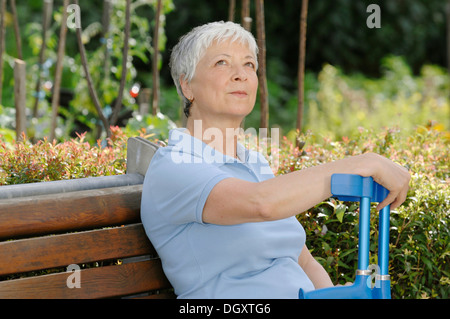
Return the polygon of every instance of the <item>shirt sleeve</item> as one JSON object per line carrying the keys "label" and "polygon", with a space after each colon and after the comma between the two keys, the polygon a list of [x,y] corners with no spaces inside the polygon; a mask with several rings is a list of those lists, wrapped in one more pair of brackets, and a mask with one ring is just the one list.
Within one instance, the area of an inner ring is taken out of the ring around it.
{"label": "shirt sleeve", "polygon": [[164,152],[158,152],[152,161],[145,179],[142,196],[144,202],[146,196],[150,196],[152,205],[147,205],[147,210],[150,210],[165,222],[172,224],[184,224],[192,222],[203,223],[202,216],[204,206],[210,192],[217,183],[226,178],[233,177],[226,173],[214,164],[175,162],[170,159],[170,155]]}

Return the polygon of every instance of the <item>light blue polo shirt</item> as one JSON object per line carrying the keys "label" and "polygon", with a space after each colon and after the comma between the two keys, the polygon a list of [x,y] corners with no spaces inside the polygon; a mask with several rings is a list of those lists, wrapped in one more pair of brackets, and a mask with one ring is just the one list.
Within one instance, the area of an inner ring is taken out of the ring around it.
{"label": "light blue polo shirt", "polygon": [[249,223],[227,226],[203,223],[202,218],[203,207],[210,192],[217,183],[226,178],[234,177],[253,182],[260,182],[274,177],[268,163],[262,155],[238,145],[238,156],[242,161],[226,156],[188,134],[184,133],[185,129],[170,130],[168,147],[158,149],[150,164],[144,181],[141,208],[141,216],[147,235],[161,258],[163,269],[173,287],[178,298],[219,298],[223,299],[242,298],[298,298],[299,287],[309,292],[315,288],[298,263],[298,258],[305,243],[305,231],[295,217],[274,221]]}

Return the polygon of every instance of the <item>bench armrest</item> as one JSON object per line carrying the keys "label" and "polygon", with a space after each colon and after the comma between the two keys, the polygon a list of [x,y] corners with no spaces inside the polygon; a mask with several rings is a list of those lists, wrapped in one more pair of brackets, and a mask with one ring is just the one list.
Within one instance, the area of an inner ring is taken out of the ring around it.
{"label": "bench armrest", "polygon": [[127,174],[137,173],[143,176],[145,176],[149,165],[153,156],[156,152],[159,147],[160,146],[141,137],[130,137],[127,142]]}

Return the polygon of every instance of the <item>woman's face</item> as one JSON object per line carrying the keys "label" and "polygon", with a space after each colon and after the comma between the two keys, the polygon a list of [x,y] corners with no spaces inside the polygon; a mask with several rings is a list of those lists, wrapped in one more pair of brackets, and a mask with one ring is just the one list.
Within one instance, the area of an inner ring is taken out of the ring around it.
{"label": "woman's face", "polygon": [[204,55],[198,62],[193,79],[188,83],[181,80],[184,95],[188,98],[194,98],[193,106],[191,109],[191,115],[196,119],[201,119],[207,117],[233,118],[240,121],[251,112],[255,103],[258,84],[258,80],[256,72],[256,58],[246,45],[227,40],[220,43],[214,42],[206,51]]}

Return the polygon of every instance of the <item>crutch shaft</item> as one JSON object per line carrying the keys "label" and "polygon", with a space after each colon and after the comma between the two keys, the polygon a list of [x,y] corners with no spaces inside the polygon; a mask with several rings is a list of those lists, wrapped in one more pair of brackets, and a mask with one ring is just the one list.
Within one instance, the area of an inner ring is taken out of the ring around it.
{"label": "crutch shaft", "polygon": [[359,228],[359,237],[358,260],[358,270],[367,270],[369,265],[369,259],[370,237],[370,202],[371,204],[370,198],[366,197],[362,197],[360,203]]}

